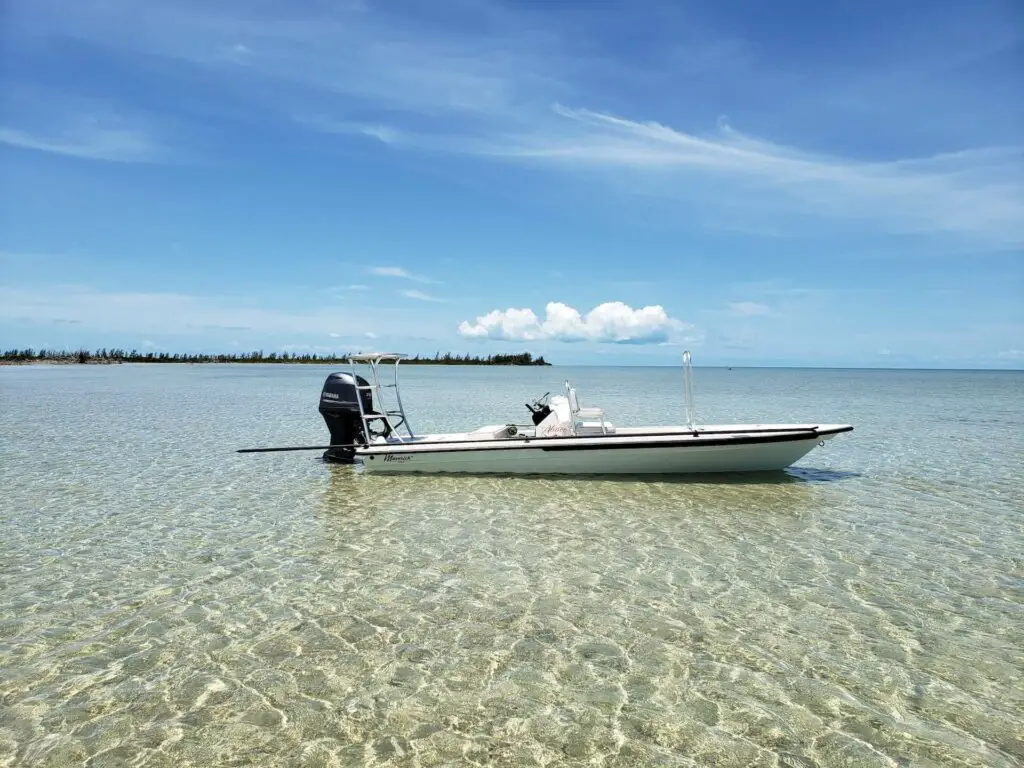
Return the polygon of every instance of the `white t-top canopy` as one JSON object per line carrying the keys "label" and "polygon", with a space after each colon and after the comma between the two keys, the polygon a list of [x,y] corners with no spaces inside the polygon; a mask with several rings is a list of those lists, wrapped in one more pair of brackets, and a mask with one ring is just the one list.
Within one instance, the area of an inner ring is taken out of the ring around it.
{"label": "white t-top canopy", "polygon": [[362,354],[350,355],[347,358],[353,362],[361,363],[378,362],[392,362],[408,358],[408,355],[403,353],[360,353]]}

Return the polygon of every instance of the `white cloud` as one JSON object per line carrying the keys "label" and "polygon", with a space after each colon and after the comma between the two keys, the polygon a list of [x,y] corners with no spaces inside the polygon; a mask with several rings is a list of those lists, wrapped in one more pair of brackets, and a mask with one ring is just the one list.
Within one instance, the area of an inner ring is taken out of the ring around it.
{"label": "white cloud", "polygon": [[294,121],[308,128],[326,133],[332,133],[342,135],[360,135],[375,139],[387,145],[397,144],[405,138],[402,132],[393,127],[381,124],[374,124],[340,121],[333,120],[322,116],[312,116],[294,115]]}
{"label": "white cloud", "polygon": [[169,151],[145,131],[121,125],[114,121],[91,117],[75,120],[58,133],[37,133],[0,125],[0,143],[19,148],[68,156],[83,159],[130,163],[154,163],[166,161],[171,157]]}
{"label": "white cloud", "polygon": [[441,302],[444,300],[418,290],[410,289],[408,290],[404,290],[399,293],[405,297],[423,301],[434,302]]}
{"label": "white cloud", "polygon": [[[653,96],[664,83],[684,87],[744,60],[740,42],[702,33],[691,12],[677,30],[685,37],[668,51],[652,50],[649,71],[595,52],[591,58],[580,52],[590,47],[587,24],[569,34],[556,23],[538,26],[535,17],[491,2],[463,2],[456,28],[425,12],[409,17],[361,0],[331,3],[314,13],[232,3],[152,3],[142,15],[129,0],[81,3],[35,0],[15,4],[7,22],[18,35],[72,39],[177,61],[232,89],[233,95],[280,111],[310,129],[337,134],[363,134],[397,147],[446,151],[558,168],[579,175],[602,169],[615,187],[715,209],[714,225],[790,234],[807,232],[806,216],[828,222],[866,222],[886,232],[962,235],[981,242],[1016,245],[1024,242],[1024,163],[1020,146],[992,147],[971,140],[994,133],[969,129],[944,143],[955,151],[919,157],[854,158],[819,154],[796,147],[799,137],[774,141],[738,133],[726,124],[707,136],[683,128],[681,113],[653,98],[650,112],[621,116],[584,108],[548,107],[553,102],[584,104],[603,74],[613,71],[616,84],[643,83]],[[772,123],[796,137],[819,126],[802,124],[806,115],[844,100],[850,79],[874,85],[856,97],[887,118],[879,146],[903,145],[917,135],[942,135],[943,118],[967,125],[1000,122],[977,117],[962,104],[998,104],[1000,99],[978,94],[972,81],[951,85],[948,78],[918,72],[913,89],[893,76],[896,61],[878,56],[876,64],[842,79],[827,68],[786,82],[784,74],[748,56],[743,75],[786,94]],[[7,131],[7,142],[80,156],[139,155],[127,136],[70,141]],[[929,35],[929,58],[948,68],[948,40],[960,40],[961,25],[947,20]],[[940,114],[914,109],[915,93],[926,80],[942,84],[945,107]],[[992,14],[981,38],[1017,44],[1010,14]],[[914,64],[915,51],[889,49],[891,59]],[[801,217],[801,221],[780,221],[779,212]],[[344,117],[305,117],[312,110]],[[957,44],[958,57],[970,54]],[[911,124],[901,133],[900,119]]]}
{"label": "white cloud", "polygon": [[554,112],[563,121],[545,130],[462,144],[468,149],[484,155],[559,164],[567,169],[606,168],[615,172],[616,184],[622,183],[621,170],[631,170],[634,184],[640,183],[645,192],[664,197],[707,203],[712,182],[729,183],[730,204],[749,209],[806,214],[832,219],[872,219],[897,232],[954,232],[1007,243],[1024,243],[1024,158],[1021,147],[997,147],[881,162],[857,161],[814,154],[745,135],[722,123],[716,135],[701,137],[655,122],[640,122],[584,109],[572,109],[556,106]]}
{"label": "white cloud", "polygon": [[374,339],[379,338],[377,334],[371,331],[369,331],[364,334],[366,338],[370,339]]}
{"label": "white cloud", "polygon": [[375,267],[370,269],[370,273],[375,275],[382,276],[397,277],[401,278],[412,279],[412,277],[405,269],[398,267]]}
{"label": "white cloud", "polygon": [[386,144],[394,144],[400,140],[401,134],[393,128],[381,125],[358,125],[354,127],[358,133],[378,140]]}
{"label": "white cloud", "polygon": [[221,47],[218,52],[219,56],[226,61],[241,65],[248,64],[254,52],[246,45],[239,43],[234,44]]}
{"label": "white cloud", "polygon": [[586,341],[635,344],[658,343],[694,333],[695,329],[691,326],[668,316],[664,309],[657,305],[634,309],[621,302],[607,302],[596,307],[584,316],[577,310],[559,302],[547,303],[545,319],[540,319],[530,308],[495,310],[476,318],[475,322],[463,321],[458,327],[459,334],[466,338],[524,341],[553,340],[568,342]]}
{"label": "white cloud", "polygon": [[1024,154],[1020,146],[990,147],[882,161],[858,160],[813,153],[741,133],[722,122],[714,133],[699,136],[653,121],[644,122],[584,109],[571,109],[556,105],[551,112],[525,111],[511,119],[511,126],[479,124],[438,133],[417,133],[385,125],[330,127],[322,123],[320,130],[361,133],[407,149],[469,154],[486,159],[533,164],[578,174],[607,171],[614,188],[718,210],[722,226],[759,233],[788,234],[795,227],[806,232],[806,219],[794,223],[780,218],[785,214],[834,222],[869,221],[885,231],[901,233],[951,233],[1000,244],[1024,243]]}
{"label": "white cloud", "polygon": [[1024,350],[1012,349],[1005,350],[998,353],[998,357],[1001,359],[1018,360],[1024,360]]}
{"label": "white cloud", "polygon": [[332,332],[327,335],[332,338],[340,338],[341,334],[333,332]]}
{"label": "white cloud", "polygon": [[351,284],[343,287],[343,290],[352,291],[364,291],[369,290],[369,286],[362,284]]}
{"label": "white cloud", "polygon": [[[17,7],[12,15],[12,28],[26,35],[75,39],[204,67],[249,95],[293,112],[294,105],[306,106],[344,98],[395,111],[434,114],[468,113],[487,114],[507,108],[512,93],[533,76],[530,56],[520,49],[539,34],[513,29],[511,15],[502,23],[491,23],[492,35],[479,30],[469,39],[449,24],[429,22],[429,13],[412,20],[363,0],[333,2],[314,12],[265,6],[256,8],[236,3],[179,2],[154,5],[141,15],[130,0],[112,0],[88,5],[63,3],[58,0],[35,0]],[[476,4],[478,12],[490,3]]]}
{"label": "white cloud", "polygon": [[369,270],[369,273],[377,276],[398,278],[428,284],[437,284],[439,281],[423,276],[410,273],[402,267],[388,266],[382,267],[374,267]]}
{"label": "white cloud", "polygon": [[733,302],[729,304],[729,308],[732,314],[743,317],[758,316],[766,316],[772,313],[771,309],[767,305],[755,302],[747,301],[742,302]]}

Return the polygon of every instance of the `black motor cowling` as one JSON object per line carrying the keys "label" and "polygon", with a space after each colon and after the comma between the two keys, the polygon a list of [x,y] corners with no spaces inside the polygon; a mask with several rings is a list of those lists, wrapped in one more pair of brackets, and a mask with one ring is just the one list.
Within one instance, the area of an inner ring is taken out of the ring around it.
{"label": "black motor cowling", "polygon": [[[360,376],[354,379],[351,373],[338,372],[329,374],[325,382],[320,396],[319,411],[323,417],[331,434],[330,445],[347,446],[366,442],[357,396],[362,398],[364,412],[368,414],[373,413],[373,402],[370,390],[356,390],[356,381],[359,386],[367,386],[368,382]],[[324,452],[323,459],[343,463],[352,463],[354,458],[354,447],[333,447]]]}

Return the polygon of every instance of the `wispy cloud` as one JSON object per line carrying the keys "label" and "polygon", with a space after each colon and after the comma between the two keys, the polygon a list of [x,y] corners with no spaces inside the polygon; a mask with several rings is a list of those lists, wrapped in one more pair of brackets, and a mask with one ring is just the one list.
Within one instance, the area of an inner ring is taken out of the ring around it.
{"label": "wispy cloud", "polygon": [[401,267],[391,266],[383,266],[379,267],[374,267],[369,270],[369,273],[376,276],[398,278],[426,284],[438,284],[439,281],[420,275],[410,273],[405,269]]}
{"label": "wispy cloud", "polygon": [[321,336],[326,328],[351,328],[354,333],[362,332],[368,323],[365,314],[329,306],[289,310],[264,308],[257,301],[235,296],[197,296],[168,292],[128,292],[106,291],[87,286],[58,284],[51,287],[0,287],[0,320],[51,324],[71,316],[80,321],[75,327],[89,332],[201,334],[210,330],[242,330],[257,333],[295,333]]}
{"label": "wispy cloud", "polygon": [[[714,134],[699,137],[656,122],[641,122],[588,110],[556,106],[553,113],[564,121],[550,131],[492,139],[469,148],[486,155],[560,165],[569,169],[582,167],[629,171],[647,191],[675,198],[707,196],[708,180],[736,203],[764,211],[788,211],[836,219],[871,219],[895,231],[960,233],[1007,243],[1024,243],[1024,150],[1020,147],[989,148],[886,162],[869,162],[817,155],[743,134],[723,122]],[[726,189],[716,186],[724,181],[731,185]]]}
{"label": "wispy cloud", "polygon": [[421,291],[413,289],[405,290],[399,292],[405,297],[428,302],[441,302],[444,300]]}
{"label": "wispy cloud", "polygon": [[772,311],[770,307],[764,304],[748,301],[742,302],[733,302],[728,305],[730,312],[734,315],[742,317],[761,316],[771,315]]}
{"label": "wispy cloud", "polygon": [[377,124],[338,121],[322,116],[313,116],[297,115],[292,117],[296,123],[316,131],[341,135],[352,135],[368,137],[389,145],[397,144],[406,138],[402,132],[392,126]]}
{"label": "wispy cloud", "polygon": [[[1024,244],[1024,155],[1020,146],[992,146],[967,140],[945,145],[951,151],[859,156],[821,153],[802,148],[801,136],[811,131],[795,116],[788,122],[775,120],[785,138],[776,140],[738,132],[725,123],[706,133],[694,128],[711,120],[694,108],[686,121],[657,100],[642,108],[640,98],[618,112],[586,107],[595,103],[594,70],[640,81],[651,78],[588,48],[584,30],[540,27],[530,15],[490,1],[461,4],[457,20],[439,11],[404,17],[396,10],[353,0],[308,13],[293,8],[193,1],[154,5],[141,15],[129,0],[70,5],[53,0],[20,4],[13,20],[21,32],[79,40],[194,67],[241,97],[278,110],[308,129],[350,137],[367,137],[407,151],[449,152],[552,169],[590,179],[593,172],[604,173],[610,186],[717,211],[707,222],[748,231],[803,234],[809,219],[829,225],[867,222],[878,231],[946,236],[954,234],[986,246]],[[102,135],[68,140],[7,129],[6,142],[82,157],[127,158],[152,157],[152,148],[131,135]],[[708,68],[721,69],[746,56],[729,41],[708,38],[677,47],[705,52],[687,64],[672,60],[686,54],[670,51],[657,78],[664,83]],[[844,91],[835,72],[826,92]],[[881,106],[900,104],[890,93]],[[818,93],[807,96],[818,110]],[[886,77],[897,61],[886,61]],[[613,98],[602,88],[602,104]]]}
{"label": "wispy cloud", "polygon": [[403,268],[399,267],[374,267],[369,270],[371,274],[379,276],[396,277],[408,279],[413,279],[413,276]]}
{"label": "wispy cloud", "polygon": [[[403,18],[399,13],[360,1],[336,2],[308,14],[285,5],[253,7],[242,3],[202,3],[189,0],[153,6],[147,14],[139,14],[130,0],[113,0],[88,6],[68,6],[56,0],[39,0],[19,9],[13,20],[24,35],[68,36],[91,43],[204,67],[258,99],[261,85],[271,85],[275,103],[298,114],[303,107],[321,103],[327,97],[420,114],[474,113],[487,116],[506,109],[516,92],[535,77],[532,58],[522,50],[536,48],[532,40],[547,37],[528,30],[508,14],[486,32],[478,28],[469,36],[443,12]],[[499,9],[475,2],[464,13],[466,19],[478,12],[493,13]]]}
{"label": "wispy cloud", "polygon": [[218,51],[219,56],[225,61],[237,64],[245,64],[251,61],[254,52],[246,45],[238,43],[222,46]]}
{"label": "wispy cloud", "polygon": [[671,317],[658,305],[634,309],[621,302],[610,302],[599,305],[583,316],[578,310],[559,302],[547,303],[543,320],[529,308],[494,310],[472,322],[464,321],[458,326],[458,333],[465,338],[516,341],[554,340],[565,342],[589,341],[624,344],[645,344],[666,342],[680,337],[697,338],[696,328]]}
{"label": "wispy cloud", "polygon": [[115,121],[107,121],[96,118],[77,119],[60,133],[32,132],[0,125],[0,143],[14,147],[84,159],[128,163],[154,163],[165,162],[170,159],[171,152],[152,136],[143,130],[117,125]]}
{"label": "wispy cloud", "polygon": [[374,138],[386,144],[395,144],[400,140],[401,134],[393,128],[380,125],[356,125],[354,127],[357,132],[365,136]]}

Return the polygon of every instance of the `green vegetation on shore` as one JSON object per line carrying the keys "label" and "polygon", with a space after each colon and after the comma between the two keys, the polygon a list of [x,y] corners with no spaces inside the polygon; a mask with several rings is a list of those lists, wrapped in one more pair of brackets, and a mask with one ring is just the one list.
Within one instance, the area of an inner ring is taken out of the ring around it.
{"label": "green vegetation on shore", "polygon": [[[76,351],[35,349],[9,349],[0,356],[1,363],[31,363],[35,362],[72,364],[111,363],[281,363],[339,364],[347,362],[347,355],[305,353],[301,354],[285,352],[265,354],[261,351],[228,354],[180,353],[127,351],[122,349],[101,349],[90,351],[82,349]],[[416,356],[405,360],[407,364],[550,366],[542,357],[534,358],[531,353],[525,352],[518,354],[498,354],[485,357],[437,353],[433,358]]]}

